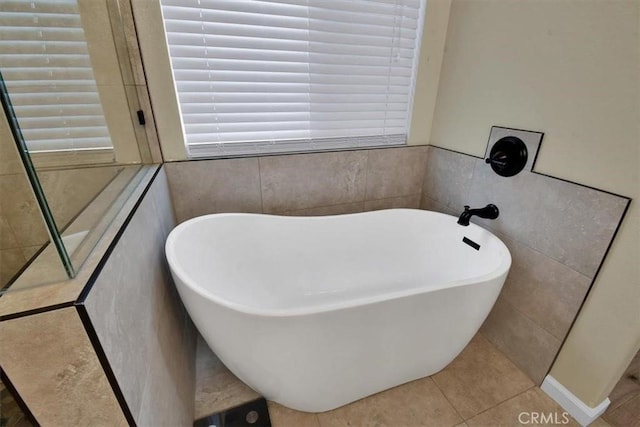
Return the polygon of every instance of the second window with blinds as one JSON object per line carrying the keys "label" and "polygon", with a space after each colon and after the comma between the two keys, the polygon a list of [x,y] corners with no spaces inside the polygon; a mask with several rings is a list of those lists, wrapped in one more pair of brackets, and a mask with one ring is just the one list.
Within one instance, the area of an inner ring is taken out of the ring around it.
{"label": "second window with blinds", "polygon": [[161,0],[166,37],[178,100],[186,152],[189,158],[340,149],[405,144],[408,135],[422,24],[425,4],[420,0],[300,0],[277,1],[237,0]]}

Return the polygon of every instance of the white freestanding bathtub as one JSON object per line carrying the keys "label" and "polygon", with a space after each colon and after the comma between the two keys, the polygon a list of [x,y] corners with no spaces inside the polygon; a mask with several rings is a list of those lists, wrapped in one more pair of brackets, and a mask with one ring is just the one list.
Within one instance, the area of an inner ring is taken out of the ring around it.
{"label": "white freestanding bathtub", "polygon": [[192,319],[209,346],[235,375],[266,398],[294,409],[311,412],[327,411],[388,388],[438,372],[458,355],[478,330],[498,296],[511,264],[511,256],[505,245],[491,233],[476,225],[460,226],[452,216],[423,210],[393,209],[389,210],[325,217],[290,217],[253,214],[213,214],[192,219],[177,226],[170,234],[166,243],[166,255],[180,295]]}

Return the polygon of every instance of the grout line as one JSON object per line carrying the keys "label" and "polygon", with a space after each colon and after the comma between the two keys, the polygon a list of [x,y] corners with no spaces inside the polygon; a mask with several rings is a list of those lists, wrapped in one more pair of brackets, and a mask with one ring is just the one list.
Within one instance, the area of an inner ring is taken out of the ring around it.
{"label": "grout line", "polygon": [[[498,298],[502,297],[503,301],[509,305],[512,309],[542,330],[548,334],[554,339],[558,341],[561,345],[563,338],[558,337],[544,327],[538,323],[538,321],[534,319],[529,315],[521,310],[518,306],[513,303],[501,292]],[[579,311],[575,312],[574,317],[577,317]],[[570,329],[570,327],[565,334],[565,338],[568,334]],[[492,341],[487,338],[490,342]],[[560,346],[558,350],[559,353]],[[586,292],[585,295],[586,298]]]}
{"label": "grout line", "polygon": [[368,192],[368,185],[369,165],[369,161],[370,153],[371,149],[364,154],[366,154],[365,163],[365,171],[364,188],[364,192],[362,201],[363,205],[363,210],[364,208],[364,204],[367,200]]}
{"label": "grout line", "polygon": [[438,384],[434,377],[437,373],[430,376],[429,377],[435,385],[436,387],[444,397],[445,399],[453,409],[454,411],[464,423],[466,421],[464,417],[461,414]]}
{"label": "grout line", "polygon": [[534,385],[530,387],[515,395],[500,401],[491,407],[484,410],[464,420],[466,421],[471,419],[495,408],[506,402],[516,398],[525,393],[537,387],[534,383]]}
{"label": "grout line", "polygon": [[[539,386],[534,379],[524,372],[524,370],[510,357],[495,344],[494,345],[493,341],[482,332],[482,327],[478,332],[493,348],[503,356],[521,373],[536,386]],[[533,322],[537,326],[541,328],[537,323]],[[516,311],[520,313],[517,309]],[[524,314],[522,315],[527,317]],[[513,305],[509,303],[509,305]]]}
{"label": "grout line", "polygon": [[261,213],[264,213],[264,201],[263,190],[262,181],[261,164],[260,157],[257,158],[258,168],[258,173],[259,185],[260,195]]}

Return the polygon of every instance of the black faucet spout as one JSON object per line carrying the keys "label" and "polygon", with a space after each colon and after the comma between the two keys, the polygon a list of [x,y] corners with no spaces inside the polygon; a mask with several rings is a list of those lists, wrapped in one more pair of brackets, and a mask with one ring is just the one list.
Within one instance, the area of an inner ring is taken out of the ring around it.
{"label": "black faucet spout", "polygon": [[489,204],[483,208],[472,209],[468,206],[465,206],[465,209],[459,217],[457,223],[463,226],[468,226],[471,218],[474,215],[482,218],[491,219],[496,219],[499,215],[499,209],[494,204]]}

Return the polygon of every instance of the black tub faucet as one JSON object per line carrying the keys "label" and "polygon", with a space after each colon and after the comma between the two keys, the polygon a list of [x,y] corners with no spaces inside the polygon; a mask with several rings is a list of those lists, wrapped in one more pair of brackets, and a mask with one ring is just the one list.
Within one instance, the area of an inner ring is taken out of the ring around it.
{"label": "black tub faucet", "polygon": [[482,218],[491,219],[496,219],[499,215],[499,209],[494,204],[488,204],[485,208],[472,209],[468,206],[464,206],[465,210],[460,216],[457,223],[463,226],[468,226],[471,217],[475,215]]}

